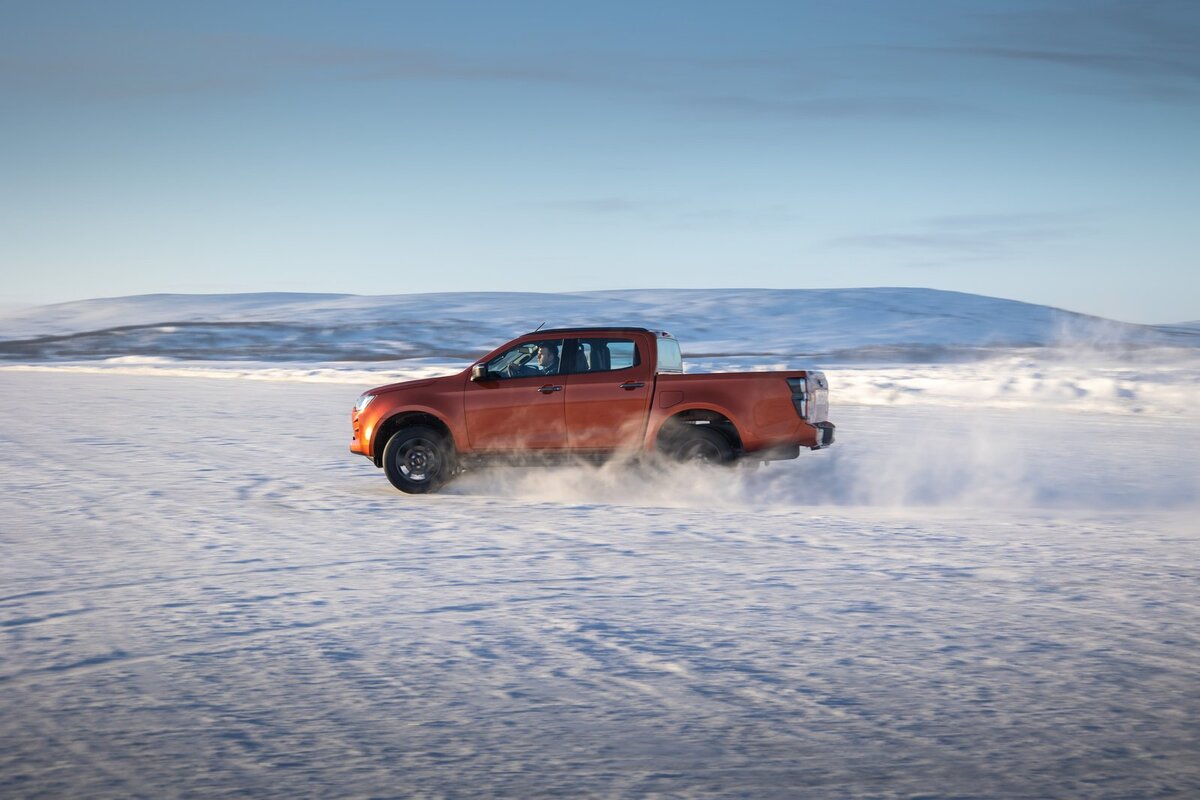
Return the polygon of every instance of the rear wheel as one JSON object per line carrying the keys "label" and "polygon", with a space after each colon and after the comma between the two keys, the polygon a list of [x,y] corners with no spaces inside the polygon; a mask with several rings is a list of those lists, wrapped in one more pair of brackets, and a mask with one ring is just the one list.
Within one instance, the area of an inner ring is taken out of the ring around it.
{"label": "rear wheel", "polygon": [[733,449],[727,439],[715,430],[701,426],[689,426],[689,429],[681,433],[675,443],[672,454],[676,461],[704,465],[723,465],[731,463],[734,457]]}
{"label": "rear wheel", "polygon": [[426,426],[414,426],[400,429],[389,440],[383,452],[383,467],[389,481],[398,489],[407,493],[426,493],[437,490],[449,480],[453,473],[453,451],[439,432]]}

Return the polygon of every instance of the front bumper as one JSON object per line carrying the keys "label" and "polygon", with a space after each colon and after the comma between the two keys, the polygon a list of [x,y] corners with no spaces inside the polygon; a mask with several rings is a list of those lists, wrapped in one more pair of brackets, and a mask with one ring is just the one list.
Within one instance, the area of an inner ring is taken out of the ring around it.
{"label": "front bumper", "polygon": [[359,414],[356,412],[352,412],[351,416],[352,430],[353,428],[352,438],[349,448],[350,452],[358,454],[368,458],[372,458],[369,446],[369,431],[364,431],[362,427]]}

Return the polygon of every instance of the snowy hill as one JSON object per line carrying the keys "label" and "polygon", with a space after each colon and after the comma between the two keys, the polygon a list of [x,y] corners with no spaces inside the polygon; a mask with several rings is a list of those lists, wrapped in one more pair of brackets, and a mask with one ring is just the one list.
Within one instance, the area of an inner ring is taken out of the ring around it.
{"label": "snowy hill", "polygon": [[1135,348],[1200,345],[1200,331],[1191,325],[1151,326],[1127,324],[1038,305],[974,295],[924,289],[879,288],[826,290],[673,289],[552,294],[516,293],[460,293],[371,296],[312,294],[154,295],[90,300],[0,313],[0,360],[21,362],[80,361],[135,356],[196,360],[297,362],[363,362],[419,358],[466,360],[538,325],[617,324],[667,329],[679,337],[690,357],[775,357],[789,360],[923,362],[974,360],[1008,348],[1073,347]]}
{"label": "snowy hill", "polygon": [[1196,415],[1195,392],[1200,365],[1200,328],[1191,324],[1152,326],[1128,324],[1034,304],[936,290],[880,288],[829,290],[750,290],[674,289],[553,294],[517,293],[460,293],[371,296],[321,294],[151,295],[93,300],[0,312],[0,370],[74,371],[372,385],[456,372],[488,350],[543,323],[550,327],[584,324],[638,325],[671,331],[682,341],[688,372],[820,367],[832,378],[839,404],[1032,407],[1143,414]]}

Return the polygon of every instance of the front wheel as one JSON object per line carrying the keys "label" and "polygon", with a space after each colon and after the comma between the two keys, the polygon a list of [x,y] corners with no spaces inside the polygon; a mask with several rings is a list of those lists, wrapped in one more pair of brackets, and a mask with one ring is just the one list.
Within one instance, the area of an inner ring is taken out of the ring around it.
{"label": "front wheel", "polygon": [[426,426],[414,426],[398,430],[387,442],[383,455],[383,467],[388,480],[398,489],[406,493],[418,494],[435,491],[447,482],[453,474],[453,451],[439,432]]}
{"label": "front wheel", "polygon": [[733,449],[726,438],[718,432],[706,427],[691,425],[689,430],[680,435],[673,449],[673,457],[679,462],[706,465],[723,465],[731,463],[734,457]]}

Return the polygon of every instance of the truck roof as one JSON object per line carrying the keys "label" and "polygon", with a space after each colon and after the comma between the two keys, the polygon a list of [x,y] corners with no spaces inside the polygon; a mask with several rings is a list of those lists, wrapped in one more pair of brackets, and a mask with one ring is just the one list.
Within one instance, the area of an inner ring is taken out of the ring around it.
{"label": "truck roof", "polygon": [[599,331],[648,333],[657,337],[674,338],[670,333],[660,330],[653,330],[642,327],[597,325],[595,326],[579,326],[567,328],[542,329],[531,331],[524,335],[543,334],[558,334],[591,333]]}

